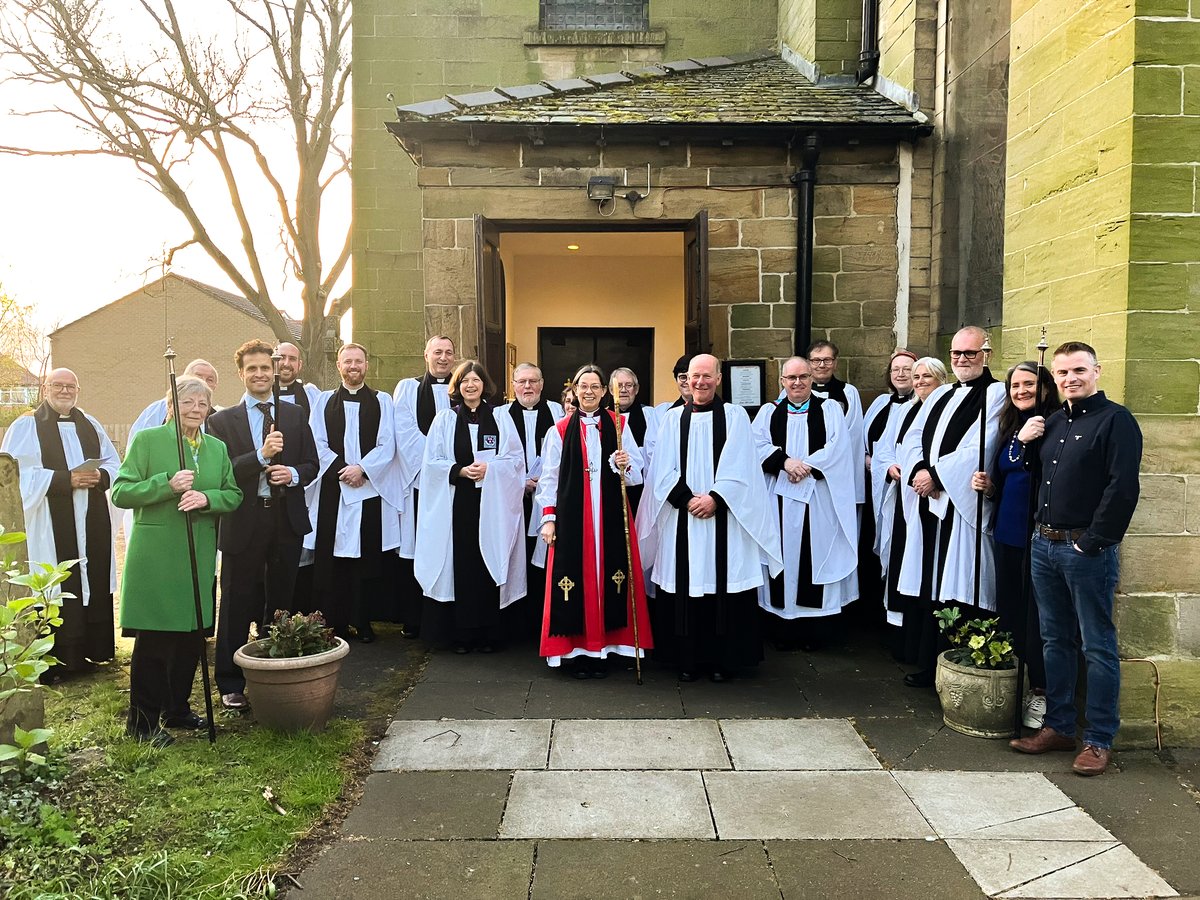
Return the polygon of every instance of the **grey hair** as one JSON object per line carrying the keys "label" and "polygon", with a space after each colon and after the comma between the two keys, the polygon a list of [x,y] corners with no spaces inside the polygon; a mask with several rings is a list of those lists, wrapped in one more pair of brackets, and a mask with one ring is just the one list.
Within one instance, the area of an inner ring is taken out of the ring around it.
{"label": "grey hair", "polygon": [[[212,391],[204,380],[194,376],[186,375],[177,379],[176,390],[180,401],[195,394],[202,394],[211,408],[212,402]],[[172,393],[169,388],[166,394],[168,412],[168,418],[172,417],[173,411]]]}
{"label": "grey hair", "polygon": [[939,358],[928,356],[917,359],[913,364],[913,372],[919,366],[925,366],[929,372],[936,376],[941,384],[945,384],[949,377],[948,372],[943,362]]}
{"label": "grey hair", "polygon": [[544,377],[540,367],[531,362],[521,362],[514,367],[512,376],[515,381],[519,373],[525,370],[532,370],[537,371],[540,377]]}
{"label": "grey hair", "polygon": [[629,376],[631,379],[635,388],[640,387],[639,381],[635,372],[631,369],[627,367],[618,367],[613,370],[608,378],[610,386],[618,374],[623,374]]}

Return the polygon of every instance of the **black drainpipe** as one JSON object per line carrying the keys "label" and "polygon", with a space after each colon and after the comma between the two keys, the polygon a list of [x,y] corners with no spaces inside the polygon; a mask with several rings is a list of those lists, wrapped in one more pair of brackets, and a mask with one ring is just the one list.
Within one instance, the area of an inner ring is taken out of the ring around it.
{"label": "black drainpipe", "polygon": [[878,0],[863,0],[861,40],[861,49],[856,77],[857,83],[861,84],[873,78],[878,73],[880,57],[879,44],[879,13]]}
{"label": "black drainpipe", "polygon": [[795,355],[804,355],[811,340],[812,318],[812,289],[816,168],[819,152],[816,135],[810,134],[805,139],[801,148],[801,166],[790,178],[797,190],[797,228],[794,348]]}

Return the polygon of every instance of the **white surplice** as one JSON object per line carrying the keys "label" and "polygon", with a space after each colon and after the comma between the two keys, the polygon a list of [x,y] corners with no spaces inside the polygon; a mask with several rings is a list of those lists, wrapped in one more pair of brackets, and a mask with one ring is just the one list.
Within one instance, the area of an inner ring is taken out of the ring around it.
{"label": "white surplice", "polygon": [[[30,563],[59,563],[47,496],[54,470],[43,467],[41,449],[34,416],[26,415],[18,418],[7,429],[0,450],[13,456],[18,461],[28,557]],[[76,541],[80,555],[79,570],[82,587],[81,603],[86,607],[90,600],[90,584],[86,529],[86,519],[89,492],[85,489],[73,489],[71,493]],[[110,486],[115,479],[121,462],[115,447],[98,420],[83,412],[88,423],[96,430],[99,440],[101,467],[108,474]],[[73,468],[83,463],[85,458],[74,422],[58,422],[58,429],[67,466]],[[112,535],[115,530],[113,508],[109,505],[110,527],[109,570],[109,591],[116,591],[116,555]],[[56,596],[62,588],[56,587],[52,593]]]}
{"label": "white surplice", "polygon": [[[413,499],[414,491],[418,489],[418,482],[425,450],[426,435],[421,432],[417,420],[417,406],[418,392],[422,378],[406,378],[399,381],[393,392],[395,438],[403,496],[400,520],[400,540],[398,552],[401,557],[411,559],[415,556],[417,507]],[[448,384],[432,384],[436,414],[450,409],[449,388]]]}
{"label": "white surplice", "polygon": [[[783,569],[777,519],[772,511],[757,454],[751,422],[745,409],[728,402],[691,415],[687,462],[688,485],[694,494],[717,493],[728,507],[727,593],[756,589],[764,583],[763,564],[767,565],[772,577]],[[682,406],[668,410],[659,427],[655,451],[637,517],[639,546],[644,566],[649,559],[653,582],[665,591],[697,597],[716,593],[716,519],[700,519],[667,503],[667,498],[679,480],[684,467],[679,459]],[[676,558],[677,525],[680,515],[686,516],[690,576],[688,585],[677,585]],[[714,414],[726,416],[726,439],[719,462],[714,469],[712,438]]]}
{"label": "white surplice", "polygon": [[871,465],[873,501],[876,511],[876,537],[874,549],[879,557],[884,584],[883,602],[888,623],[897,626],[902,625],[903,613],[887,609],[889,600],[887,582],[895,517],[896,502],[902,502],[902,515],[905,522],[916,513],[918,498],[912,488],[901,482],[887,480],[887,471],[893,465],[901,465],[901,457],[914,451],[910,440],[902,444],[898,442],[899,429],[915,402],[915,395],[903,404],[889,404],[887,426],[875,445]]}
{"label": "white surplice", "polygon": [[[527,584],[525,558],[523,497],[525,469],[522,446],[511,418],[503,407],[494,412],[498,433],[498,445],[495,455],[486,460],[487,470],[481,488],[450,482],[449,474],[455,463],[455,435],[459,415],[454,409],[438,412],[427,436],[418,485],[420,529],[416,537],[414,574],[425,595],[438,602],[452,602],[455,598],[453,554],[453,499],[456,490],[480,490],[479,549],[490,577],[500,590],[500,607],[504,608],[525,595]],[[472,446],[476,446],[476,429],[472,427]]]}
{"label": "white surplice", "polygon": [[[359,447],[359,403],[343,403],[345,418],[344,449],[342,457],[347,465],[361,465],[368,478],[359,489],[342,484],[340,488],[333,552],[334,557],[357,558],[361,556],[362,501],[378,496],[381,500],[381,549],[385,551],[397,548],[400,542],[400,526],[399,515],[404,499],[396,450],[392,400],[385,392],[376,391],[380,409],[380,419],[375,445],[367,448]],[[320,394],[312,409],[310,425],[318,453],[320,468],[316,478],[304,489],[312,529],[304,539],[305,550],[314,550],[320,509],[320,491],[323,478],[338,456],[330,447],[324,413],[335,391],[327,391]]]}
{"label": "white surplice", "polygon": [[[848,408],[843,412],[841,403],[835,400],[831,401],[844,416],[851,443],[857,448],[864,446],[864,419],[861,396],[857,388],[853,384],[845,383],[844,389]],[[854,466],[854,493],[856,505],[865,503],[865,460],[861,457]],[[815,395],[827,399],[827,393],[814,383],[812,391]]]}
{"label": "white surplice", "polygon": [[[807,499],[789,497],[787,472],[764,476],[776,512],[782,506],[780,534],[782,539],[784,608],[771,606],[770,586],[765,584],[759,589],[759,604],[764,610],[786,619],[832,615],[858,597],[857,556],[857,517],[851,469],[858,457],[839,403],[826,399],[815,413],[823,416],[826,436],[825,447],[809,452],[808,416],[814,414],[811,404],[807,413],[788,413],[786,447],[774,446],[770,426],[776,406],[768,403],[755,415],[754,426],[760,464],[781,448],[789,458],[796,458],[820,471],[824,478],[809,476],[799,483],[808,482]],[[796,602],[798,583],[803,578],[824,586],[821,609],[799,606]],[[812,572],[799,572],[803,527],[808,516]]]}
{"label": "white surplice", "polygon": [[[952,531],[944,559],[939,559],[935,552],[933,584],[940,587],[933,599],[940,602],[958,601],[969,604],[973,603],[977,504],[978,493],[971,488],[971,476],[980,469],[979,453],[980,433],[979,417],[975,416],[956,446],[943,453],[939,449],[953,413],[974,388],[954,389],[954,385],[942,385],[927,398],[905,437],[903,453],[900,462],[904,485],[909,483],[919,463],[923,462],[935,471],[944,488],[940,497],[929,501],[930,511],[939,519],[938,532],[947,516],[953,515]],[[922,574],[923,528],[919,514],[909,519],[904,558],[897,584],[902,593],[919,596]],[[984,456],[982,471],[990,471],[998,444],[998,420],[1005,401],[1006,391],[1004,382],[994,382],[987,386],[983,440]],[[980,565],[980,608],[995,611],[993,550],[990,535],[991,501],[985,499],[981,525],[984,532]],[[931,432],[932,459],[924,459],[923,437],[926,432]],[[951,397],[934,420],[931,414],[948,391]]]}
{"label": "white surplice", "polygon": [[[541,478],[544,470],[545,441],[549,439],[550,433],[555,431],[554,427],[549,428],[543,438],[542,455],[537,454],[536,429],[538,409],[522,409],[522,422],[525,438],[524,447],[525,479]],[[536,498],[532,502],[533,510],[526,523],[525,535],[532,538],[538,535],[541,523]],[[531,562],[535,566],[544,568],[547,555],[547,549],[545,543],[539,540],[535,544]],[[555,425],[564,417],[565,413],[561,404],[548,400],[547,404]],[[520,406],[519,402],[515,400],[499,409],[496,415],[505,414],[511,418],[510,408]]]}

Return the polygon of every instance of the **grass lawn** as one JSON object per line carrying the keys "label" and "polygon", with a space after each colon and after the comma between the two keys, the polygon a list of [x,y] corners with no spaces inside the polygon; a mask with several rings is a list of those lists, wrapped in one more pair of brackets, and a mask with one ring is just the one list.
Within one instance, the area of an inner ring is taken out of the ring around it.
{"label": "grass lawn", "polygon": [[[372,747],[421,666],[423,653],[384,627],[379,644],[353,648],[343,669],[335,717],[321,735],[277,735],[253,724],[252,717],[218,710],[218,741],[210,747],[206,733],[174,732],[178,742],[161,750],[138,744],[123,735],[128,699],[128,644],[98,673],[59,684],[61,697],[47,699],[47,726],[56,729],[51,751],[66,764],[62,783],[49,795],[40,824],[0,838],[0,895],[12,900],[118,898],[211,898],[270,897],[290,883],[284,874],[311,856],[357,797],[369,766]],[[262,795],[268,787],[285,813],[281,815]],[[192,705],[203,714],[198,678]]]}

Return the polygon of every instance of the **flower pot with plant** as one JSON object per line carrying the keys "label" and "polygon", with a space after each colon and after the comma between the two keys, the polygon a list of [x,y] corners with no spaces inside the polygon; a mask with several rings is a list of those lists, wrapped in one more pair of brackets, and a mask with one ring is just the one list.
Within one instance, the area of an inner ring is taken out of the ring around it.
{"label": "flower pot with plant", "polygon": [[328,627],[320,611],[306,615],[277,610],[265,638],[247,643],[235,652],[234,661],[242,670],[246,680],[246,692],[258,723],[279,731],[322,731],[332,713],[338,674],[350,647]]}
{"label": "flower pot with plant", "polygon": [[1019,694],[1016,676],[1016,658],[1010,633],[997,630],[998,618],[963,620],[960,609],[952,607],[934,612],[940,630],[952,646],[938,657],[935,685],[943,710],[943,720],[950,728],[967,735],[989,738],[1011,737]]}

